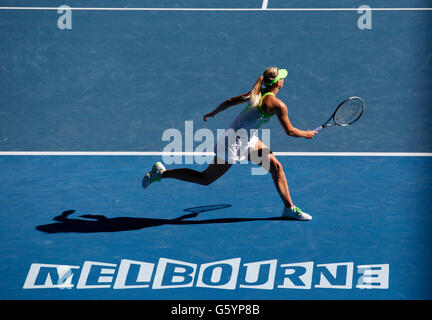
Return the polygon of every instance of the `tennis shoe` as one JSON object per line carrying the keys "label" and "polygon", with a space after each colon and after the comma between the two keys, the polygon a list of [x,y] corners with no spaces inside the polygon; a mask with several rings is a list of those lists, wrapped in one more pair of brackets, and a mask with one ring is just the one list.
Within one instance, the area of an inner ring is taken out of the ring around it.
{"label": "tennis shoe", "polygon": [[296,220],[303,221],[307,221],[312,220],[312,216],[304,212],[299,208],[295,206],[291,207],[293,208],[284,208],[283,212],[281,217],[285,219]]}
{"label": "tennis shoe", "polygon": [[161,162],[156,162],[153,167],[152,170],[147,173],[144,177],[142,181],[142,186],[143,188],[147,188],[150,184],[156,181],[160,181],[162,179],[162,175],[163,173],[166,169]]}

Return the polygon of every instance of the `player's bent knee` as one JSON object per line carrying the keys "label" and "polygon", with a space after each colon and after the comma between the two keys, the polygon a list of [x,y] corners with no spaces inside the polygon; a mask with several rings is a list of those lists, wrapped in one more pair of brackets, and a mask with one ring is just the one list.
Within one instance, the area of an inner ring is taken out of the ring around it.
{"label": "player's bent knee", "polygon": [[279,172],[283,171],[283,167],[281,163],[273,156],[270,159],[270,171],[275,172]]}

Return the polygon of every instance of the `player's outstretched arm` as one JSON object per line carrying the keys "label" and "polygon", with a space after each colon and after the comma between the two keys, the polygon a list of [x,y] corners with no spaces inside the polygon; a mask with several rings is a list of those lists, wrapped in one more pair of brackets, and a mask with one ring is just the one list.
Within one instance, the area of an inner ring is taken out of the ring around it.
{"label": "player's outstretched arm", "polygon": [[204,122],[205,120],[206,122],[209,117],[213,117],[217,114],[227,109],[232,106],[247,102],[248,101],[250,96],[250,92],[231,98],[223,102],[214,110],[204,115]]}

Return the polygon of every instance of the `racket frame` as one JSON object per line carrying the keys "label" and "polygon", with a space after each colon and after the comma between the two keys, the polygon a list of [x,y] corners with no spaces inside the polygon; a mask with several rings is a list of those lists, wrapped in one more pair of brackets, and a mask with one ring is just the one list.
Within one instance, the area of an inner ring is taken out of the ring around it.
{"label": "racket frame", "polygon": [[[365,109],[365,105],[363,99],[357,96],[353,96],[344,100],[340,103],[339,104],[333,113],[327,121],[323,124],[315,129],[313,130],[315,131],[319,131],[324,128],[332,126],[347,126],[352,124],[358,120],[359,119],[360,119],[363,114]],[[340,124],[336,122],[334,118],[337,112],[342,105],[346,102],[353,99],[357,99],[361,101],[362,105],[362,109],[360,114],[358,115],[356,119],[347,124]],[[333,119],[333,123],[329,123],[332,121]]]}

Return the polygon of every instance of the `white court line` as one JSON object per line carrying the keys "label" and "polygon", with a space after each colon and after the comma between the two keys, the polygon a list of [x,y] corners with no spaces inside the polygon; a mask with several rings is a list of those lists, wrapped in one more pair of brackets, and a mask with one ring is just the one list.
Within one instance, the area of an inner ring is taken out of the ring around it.
{"label": "white court line", "polygon": [[432,153],[424,153],[402,152],[272,152],[277,156],[335,156],[364,157],[432,157]]}
{"label": "white court line", "polygon": [[[432,11],[432,8],[360,8],[362,9],[356,8],[146,8],[110,7],[112,8],[104,7],[70,7],[69,10],[80,11],[269,11],[267,12],[276,11],[305,11],[303,12],[312,11],[356,11],[360,10],[381,11]],[[0,7],[0,10],[57,10],[62,8],[56,7]]]}
{"label": "white court line", "polygon": [[268,0],[263,0],[262,5],[262,9],[267,9],[268,5]]}
{"label": "white court line", "polygon": [[[121,151],[0,151],[0,156],[213,156],[216,154],[212,152],[171,152],[149,151],[140,152],[130,151],[123,152]],[[432,153],[408,152],[272,152],[277,156],[284,156],[317,157],[323,156],[338,157],[416,157],[432,157]]]}

